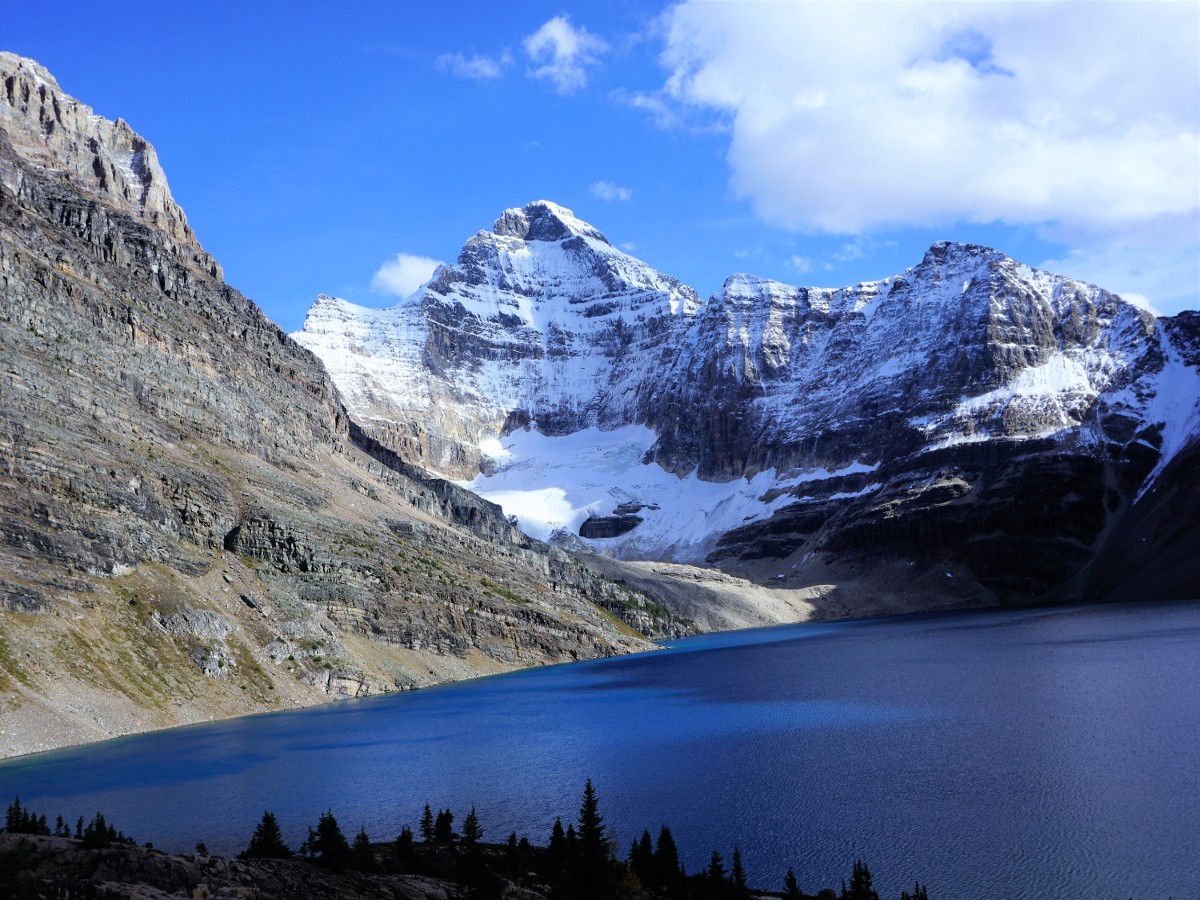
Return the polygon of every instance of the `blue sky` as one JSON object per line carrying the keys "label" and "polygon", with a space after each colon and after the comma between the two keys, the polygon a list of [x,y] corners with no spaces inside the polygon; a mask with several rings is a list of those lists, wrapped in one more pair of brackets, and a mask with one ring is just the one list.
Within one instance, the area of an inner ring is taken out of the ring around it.
{"label": "blue sky", "polygon": [[568,206],[630,252],[710,295],[735,270],[799,284],[837,286],[891,275],[917,263],[930,243],[941,238],[990,244],[1017,258],[1145,300],[1164,313],[1200,306],[1200,9],[1196,3],[854,4],[612,3],[437,4],[427,3],[58,3],[53,12],[20,3],[0,20],[0,47],[41,61],[69,92],[108,117],[121,116],[156,146],[176,198],[230,282],[291,331],[319,292],[371,306],[389,306],[412,275],[411,257],[452,262],[465,239],[510,207],[544,197]]}

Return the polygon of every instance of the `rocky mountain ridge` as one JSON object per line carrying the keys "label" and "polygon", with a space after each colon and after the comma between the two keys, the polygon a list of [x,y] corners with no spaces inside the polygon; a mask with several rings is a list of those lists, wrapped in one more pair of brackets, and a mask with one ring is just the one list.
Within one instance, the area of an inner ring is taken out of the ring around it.
{"label": "rocky mountain ridge", "polygon": [[31,60],[0,53],[0,594],[0,756],[186,722],[414,687],[518,667],[646,649],[645,634],[677,633],[686,627],[640,595],[601,576],[562,551],[529,539],[514,528],[497,506],[404,462],[354,425],[320,360],[279,331],[249,300],[227,285],[176,207],[151,147],[122,122],[110,122],[62,92],[50,74]]}
{"label": "rocky mountain ridge", "polygon": [[[1105,596],[1089,576],[1098,552],[1140,501],[1161,487],[1174,461],[1196,453],[1200,378],[1188,349],[1197,341],[1195,315],[1160,319],[1100,288],[1030,268],[991,248],[941,242],[902,275],[843,289],[804,288],[737,274],[705,303],[686,286],[615,249],[600,233],[557,204],[540,201],[506,212],[415,294],[388,310],[369,310],[326,297],[317,300],[296,338],[323,358],[362,427],[404,456],[459,478],[515,515],[525,530],[581,550],[623,558],[715,565],[759,583],[821,595],[818,615]],[[1194,513],[1158,538],[1197,546]],[[1171,593],[1200,582],[1176,569]]]}

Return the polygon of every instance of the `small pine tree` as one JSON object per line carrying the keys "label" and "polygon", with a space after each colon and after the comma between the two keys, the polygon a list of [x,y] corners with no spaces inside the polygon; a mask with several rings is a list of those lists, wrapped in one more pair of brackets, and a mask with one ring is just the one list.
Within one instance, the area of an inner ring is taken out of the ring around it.
{"label": "small pine tree", "polygon": [[620,872],[614,864],[613,851],[608,839],[604,822],[599,810],[597,794],[589,778],[585,786],[578,819],[578,828],[574,835],[568,830],[568,844],[573,846],[571,857],[574,863],[572,896],[585,900],[610,897],[617,891]]}
{"label": "small pine tree", "polygon": [[246,850],[239,854],[239,859],[291,858],[293,854],[284,841],[275,815],[269,811],[264,811],[263,815],[253,834]]}
{"label": "small pine tree", "polygon": [[784,883],[783,900],[801,900],[802,896],[793,868],[789,867],[785,876]]}
{"label": "small pine tree", "polygon": [[505,853],[507,861],[512,862],[515,858],[518,846],[518,838],[515,830],[506,838],[505,847]]}
{"label": "small pine tree", "polygon": [[474,805],[464,821],[462,837],[465,844],[469,846],[473,846],[483,839],[483,833]]}
{"label": "small pine tree", "polygon": [[730,876],[734,889],[735,896],[742,897],[749,897],[746,880],[746,875],[739,848],[735,846],[732,858]]}
{"label": "small pine tree", "polygon": [[448,844],[453,842],[456,837],[452,827],[454,816],[449,809],[438,811],[435,821],[434,828],[434,840],[438,843]]}
{"label": "small pine tree", "polygon": [[394,842],[393,848],[393,852],[396,858],[402,860],[411,857],[413,851],[414,837],[412,830],[406,824],[401,830]]}
{"label": "small pine tree", "polygon": [[928,896],[926,888],[917,881],[914,886],[914,892],[910,895],[907,891],[903,891],[901,895],[901,900],[928,900]]}
{"label": "small pine tree", "polygon": [[425,843],[430,843],[434,841],[435,835],[434,817],[428,801],[424,807],[419,824],[419,828],[422,838]]}
{"label": "small pine tree", "polygon": [[4,831],[15,833],[49,836],[51,833],[45,815],[38,816],[28,809],[22,806],[18,795],[9,806],[6,814]]}
{"label": "small pine tree", "polygon": [[23,819],[23,811],[18,794],[7,808],[5,820],[5,826],[4,830],[10,833],[22,833],[21,830]]}
{"label": "small pine tree", "polygon": [[843,884],[843,899],[848,900],[879,900],[877,892],[872,888],[872,875],[868,867],[863,861],[856,859],[853,866],[849,890],[848,892]]}
{"label": "small pine tree", "polygon": [[654,876],[655,886],[660,888],[664,886],[672,885],[680,876],[680,864],[678,850],[668,827],[664,825],[661,829],[658,838],[654,855]]}
{"label": "small pine tree", "polygon": [[116,829],[114,825],[106,822],[105,817],[99,811],[85,827],[80,819],[79,829],[83,845],[89,847],[108,847],[114,844],[132,845],[137,842]]}
{"label": "small pine tree", "polygon": [[375,867],[375,858],[371,847],[370,838],[361,825],[359,831],[355,837],[351,847],[350,860],[350,865],[357,870],[367,872],[372,871]]}
{"label": "small pine tree", "polygon": [[320,816],[315,830],[309,827],[308,836],[302,847],[302,852],[319,864],[336,869],[345,867],[350,860],[351,848],[331,811],[329,810]]}
{"label": "small pine tree", "polygon": [[644,829],[642,837],[632,845],[629,858],[629,864],[634,873],[638,875],[640,881],[647,882],[653,880],[654,854],[652,838],[648,830]]}
{"label": "small pine tree", "polygon": [[561,820],[561,816],[556,818],[548,843],[548,848],[552,857],[561,860],[565,859],[568,850],[566,837]]}
{"label": "small pine tree", "polygon": [[724,883],[726,876],[726,870],[723,863],[723,859],[720,853],[714,849],[706,873],[709,881],[715,885]]}
{"label": "small pine tree", "polygon": [[209,852],[205,842],[201,841],[196,843],[194,850],[195,856],[208,856]]}
{"label": "small pine tree", "polygon": [[596,792],[589,777],[586,783],[579,815],[579,828],[577,832],[579,843],[579,853],[584,866],[602,867],[608,862],[610,855],[603,818],[599,813]]}

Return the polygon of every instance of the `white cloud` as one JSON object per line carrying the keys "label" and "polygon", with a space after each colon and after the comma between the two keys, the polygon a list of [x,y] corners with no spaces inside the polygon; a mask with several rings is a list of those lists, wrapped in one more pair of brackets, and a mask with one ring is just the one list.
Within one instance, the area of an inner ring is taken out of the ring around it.
{"label": "white cloud", "polygon": [[936,225],[960,221],[1024,224],[1052,223],[1112,233],[1148,222],[1187,221],[1200,206],[1200,9],[1197,5],[1096,3],[748,4],[685,2],[667,12],[662,60],[669,74],[661,94],[632,97],[661,123],[673,121],[666,100],[683,110],[709,110],[725,116],[732,130],[728,155],[732,186],[767,222],[798,229],[851,234],[885,226]]}
{"label": "white cloud", "polygon": [[596,181],[589,186],[589,192],[598,199],[611,202],[612,201],[626,202],[632,198],[632,190],[607,181]]}
{"label": "white cloud", "polygon": [[798,255],[792,255],[784,261],[785,267],[794,272],[801,275],[806,274],[812,271],[814,267],[814,262],[811,258]]}
{"label": "white cloud", "polygon": [[371,289],[378,292],[392,294],[402,297],[407,297],[428,280],[438,266],[445,265],[440,261],[426,257],[403,253],[399,253],[396,257],[384,263],[374,275],[371,282]]}
{"label": "white cloud", "polygon": [[505,69],[512,61],[510,56],[506,53],[497,58],[476,55],[468,57],[461,52],[441,54],[435,62],[439,70],[447,72],[457,78],[475,80],[488,80],[500,77]]}
{"label": "white cloud", "polygon": [[524,39],[523,46],[536,68],[530,70],[531,76],[551,81],[559,94],[568,94],[586,86],[588,69],[600,65],[600,55],[608,50],[608,44],[601,38],[580,27],[574,27],[567,16],[561,15],[549,19],[535,32]]}

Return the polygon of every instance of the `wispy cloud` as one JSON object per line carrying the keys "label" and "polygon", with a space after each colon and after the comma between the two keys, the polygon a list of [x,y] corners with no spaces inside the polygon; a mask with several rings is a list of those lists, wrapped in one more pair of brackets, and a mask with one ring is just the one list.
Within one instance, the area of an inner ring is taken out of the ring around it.
{"label": "wispy cloud", "polygon": [[441,54],[436,61],[437,68],[457,78],[473,80],[490,80],[500,77],[504,71],[512,62],[511,56],[506,52],[496,58],[478,55],[468,56],[460,52]]}
{"label": "wispy cloud", "polygon": [[729,117],[722,112],[709,107],[686,102],[666,91],[633,91],[618,87],[610,92],[608,98],[611,102],[632,108],[649,116],[656,126],[663,129],[680,129],[696,134],[729,133],[732,129]]}
{"label": "wispy cloud", "polygon": [[797,255],[791,255],[784,262],[785,267],[793,272],[801,275],[809,273],[814,269],[815,265],[814,261],[808,257]]}
{"label": "wispy cloud", "polygon": [[632,190],[608,181],[596,181],[589,186],[589,192],[595,197],[601,200],[611,202],[625,202],[630,200],[633,194]]}
{"label": "wispy cloud", "polygon": [[533,77],[550,81],[559,94],[571,94],[587,85],[588,70],[600,65],[600,56],[609,49],[607,42],[583,28],[573,26],[568,16],[560,15],[549,19],[536,31],[524,39],[523,44],[525,51],[535,66],[528,73]]}
{"label": "wispy cloud", "polygon": [[445,265],[440,261],[427,257],[403,253],[399,253],[393,258],[385,262],[374,275],[370,285],[373,291],[407,297],[428,280],[439,265]]}

